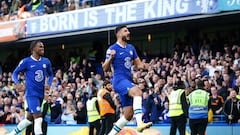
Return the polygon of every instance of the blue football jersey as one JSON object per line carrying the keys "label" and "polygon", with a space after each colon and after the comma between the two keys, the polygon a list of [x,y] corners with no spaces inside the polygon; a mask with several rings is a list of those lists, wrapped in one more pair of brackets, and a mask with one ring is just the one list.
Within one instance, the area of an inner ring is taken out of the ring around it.
{"label": "blue football jersey", "polygon": [[[28,96],[35,96],[43,98],[44,96],[44,88],[46,81],[50,87],[53,79],[53,74],[52,67],[51,63],[49,59],[45,57],[42,57],[38,60],[35,59],[31,56],[26,58],[22,59],[19,64],[14,71],[12,77],[15,84],[20,82],[19,81],[18,76],[19,72],[25,72],[26,84],[26,88],[25,95]],[[46,75],[48,78],[47,82],[46,79]]]}
{"label": "blue football jersey", "polygon": [[134,59],[138,58],[137,52],[136,51],[133,45],[129,44],[127,44],[125,48],[120,45],[116,43],[112,45],[111,45],[108,49],[106,53],[106,58],[107,60],[110,56],[110,51],[115,49],[116,53],[112,62],[112,64],[114,71],[114,78],[123,78],[121,77],[127,78],[131,78],[131,69],[133,62]]}

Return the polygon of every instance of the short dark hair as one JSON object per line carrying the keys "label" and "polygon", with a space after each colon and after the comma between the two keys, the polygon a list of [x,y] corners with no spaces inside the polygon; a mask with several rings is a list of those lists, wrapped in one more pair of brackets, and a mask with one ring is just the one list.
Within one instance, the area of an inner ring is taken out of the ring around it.
{"label": "short dark hair", "polygon": [[239,87],[236,86],[232,89],[235,90],[238,95],[239,91]]}
{"label": "short dark hair", "polygon": [[119,31],[123,28],[128,27],[125,25],[120,25],[116,27],[115,30],[115,34],[119,33],[117,32]]}
{"label": "short dark hair", "polygon": [[202,80],[198,80],[196,83],[198,89],[204,89],[204,81]]}
{"label": "short dark hair", "polygon": [[108,86],[106,85],[110,84],[112,83],[108,80],[105,80],[103,83],[103,87]]}
{"label": "short dark hair", "polygon": [[177,85],[177,89],[185,89],[185,85],[183,81],[179,80],[176,85]]}
{"label": "short dark hair", "polygon": [[30,45],[30,48],[29,48],[32,53],[34,47],[40,42],[42,41],[38,40],[34,40],[36,41],[32,41]]}

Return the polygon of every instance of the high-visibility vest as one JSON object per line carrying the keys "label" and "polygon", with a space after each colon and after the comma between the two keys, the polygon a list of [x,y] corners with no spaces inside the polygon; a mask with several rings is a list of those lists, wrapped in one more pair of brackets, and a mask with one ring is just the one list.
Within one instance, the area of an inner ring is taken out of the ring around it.
{"label": "high-visibility vest", "polygon": [[237,95],[236,98],[239,99],[240,99],[240,95]]}
{"label": "high-visibility vest", "polygon": [[96,105],[97,98],[96,97],[92,97],[94,98],[88,100],[86,104],[87,106],[87,112],[88,118],[88,122],[93,122],[101,118],[100,117],[100,116],[97,110]]}
{"label": "high-visibility vest", "polygon": [[186,92],[182,89],[177,89],[179,90],[174,90],[170,93],[169,98],[169,115],[170,117],[179,116],[183,114],[183,111],[181,101],[181,96],[183,92]]}
{"label": "high-visibility vest", "polygon": [[111,106],[109,102],[105,99],[102,97],[107,93],[111,93],[105,89],[100,89],[98,93],[98,101],[99,105],[100,115],[103,116],[106,114],[111,113],[109,114],[114,114],[115,112],[115,111]]}
{"label": "high-visibility vest", "polygon": [[41,0],[37,3],[35,3],[37,0],[33,0],[33,4],[34,2],[35,4],[32,5],[32,10],[36,10],[38,7],[39,6],[42,4],[42,0]]}
{"label": "high-visibility vest", "polygon": [[[47,122],[50,123],[51,121],[51,109],[49,104],[47,110],[45,117],[44,115],[44,119],[46,123]],[[44,99],[41,106],[41,110],[43,113],[44,109],[43,111],[44,107],[44,104],[48,102]]]}
{"label": "high-visibility vest", "polygon": [[209,97],[209,93],[203,90],[197,89],[199,90],[194,90],[189,96],[189,101],[190,105],[189,110],[189,118],[194,119],[208,118],[208,105]]}

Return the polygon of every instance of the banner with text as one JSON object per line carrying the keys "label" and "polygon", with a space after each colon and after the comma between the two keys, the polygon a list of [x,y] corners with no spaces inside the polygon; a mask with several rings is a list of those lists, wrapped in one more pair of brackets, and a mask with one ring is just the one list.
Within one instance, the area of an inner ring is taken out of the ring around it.
{"label": "banner with text", "polygon": [[217,4],[217,0],[136,0],[138,1],[133,1],[96,7],[61,13],[49,15],[28,19],[26,21],[27,24],[26,29],[27,37],[38,36],[44,35],[53,34],[83,30],[87,30],[97,28],[101,28],[110,26],[114,26],[120,24],[128,24],[145,22],[176,17],[187,16],[191,15],[202,14],[215,13],[218,9]]}
{"label": "banner with text", "polygon": [[219,10],[222,11],[239,10],[240,10],[240,0],[219,0]]}

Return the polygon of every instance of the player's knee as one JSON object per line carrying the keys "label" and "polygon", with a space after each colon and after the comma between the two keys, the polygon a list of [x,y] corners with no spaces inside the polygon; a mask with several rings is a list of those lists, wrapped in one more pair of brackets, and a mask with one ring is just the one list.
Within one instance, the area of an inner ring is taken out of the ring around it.
{"label": "player's knee", "polygon": [[133,115],[133,113],[125,113],[124,115],[127,120],[130,121],[132,119]]}
{"label": "player's knee", "polygon": [[40,113],[35,113],[37,114],[33,114],[33,118],[35,119],[43,117],[42,116],[42,114]]}
{"label": "player's knee", "polygon": [[137,88],[139,87],[134,87],[129,91],[129,95],[133,97],[136,96],[142,96],[142,92],[141,89]]}
{"label": "player's knee", "polygon": [[31,115],[27,115],[27,120],[32,121],[33,121],[33,116]]}

